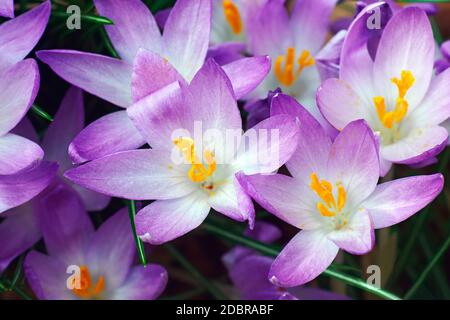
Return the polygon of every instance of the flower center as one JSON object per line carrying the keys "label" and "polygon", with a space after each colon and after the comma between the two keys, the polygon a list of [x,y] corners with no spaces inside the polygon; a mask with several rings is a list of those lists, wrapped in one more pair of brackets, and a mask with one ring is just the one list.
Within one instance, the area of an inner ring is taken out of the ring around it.
{"label": "flower center", "polygon": [[[285,56],[281,55],[278,56],[275,62],[274,70],[275,76],[280,83],[286,86],[291,86],[300,76],[305,67],[311,66],[315,64],[315,60],[314,59],[308,50],[303,50],[297,59],[298,68],[295,71],[295,49],[292,47],[288,47],[287,51]],[[282,66],[283,60],[285,60],[284,69]]]}
{"label": "flower center", "polygon": [[405,98],[406,94],[413,85],[415,81],[415,79],[411,71],[406,70],[402,70],[400,79],[395,77],[390,80],[397,86],[398,92],[398,96],[396,100],[396,104],[394,110],[387,111],[384,97],[380,96],[375,96],[373,99],[377,114],[380,121],[384,127],[390,129],[401,122],[406,115],[408,110],[408,102]]}
{"label": "flower center", "polygon": [[[334,217],[339,214],[341,214],[344,207],[346,203],[346,192],[344,188],[340,182],[336,183],[337,191],[337,201],[333,193],[333,185],[326,180],[320,180],[315,172],[310,175],[311,181],[310,188],[321,198],[322,202],[317,202],[317,208],[321,215],[325,217]],[[346,223],[346,219],[344,219],[343,224],[344,226]]]}
{"label": "flower center", "polygon": [[243,28],[242,20],[238,9],[236,5],[230,0],[223,0],[223,6],[224,14],[225,18],[234,34],[238,35],[242,32]]}
{"label": "flower center", "polygon": [[[188,173],[188,177],[194,182],[204,182],[213,175],[217,168],[217,167],[213,152],[206,150],[204,152],[204,159],[207,165],[206,167],[196,156],[195,146],[194,141],[190,138],[184,137],[176,139],[173,142],[177,148],[181,151],[184,157],[191,165],[191,167]],[[205,185],[205,190],[209,190],[215,187],[210,183],[203,183],[202,186]]]}
{"label": "flower center", "polygon": [[[92,299],[99,298],[104,290],[105,286],[105,280],[103,276],[100,276],[95,284],[92,281],[91,275],[87,266],[80,266],[80,289],[75,288],[76,284],[72,282],[72,288],[73,286],[72,292],[78,297],[84,299]],[[71,281],[76,282],[76,278]]]}

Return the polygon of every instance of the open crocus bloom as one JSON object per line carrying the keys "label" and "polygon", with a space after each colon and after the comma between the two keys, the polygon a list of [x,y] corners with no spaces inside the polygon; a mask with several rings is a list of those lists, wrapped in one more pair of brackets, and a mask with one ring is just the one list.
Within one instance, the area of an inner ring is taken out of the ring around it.
{"label": "open crocus bloom", "polygon": [[373,60],[367,48],[367,37],[371,31],[367,29],[366,24],[377,4],[366,7],[355,20],[348,32],[342,49],[339,79],[329,79],[323,83],[317,94],[318,105],[325,118],[335,127],[340,130],[353,120],[364,119],[377,134],[381,148],[380,152],[381,174],[386,174],[392,163],[418,164],[438,154],[446,145],[448,134],[446,129],[439,125],[450,116],[450,97],[447,90],[450,85],[450,71],[445,71],[432,79],[435,44],[429,20],[424,12],[417,8],[407,8],[396,13],[389,21],[382,35]]}
{"label": "open crocus bloom", "polygon": [[288,223],[302,230],[285,247],[271,266],[269,277],[274,284],[287,287],[300,285],[314,279],[328,267],[337,255],[339,248],[353,254],[363,254],[369,252],[374,244],[374,229],[388,227],[404,220],[427,205],[439,194],[443,186],[443,176],[439,174],[409,177],[388,182],[378,185],[379,173],[378,147],[372,131],[363,120],[354,121],[344,127],[333,143],[313,117],[290,97],[281,94],[272,99],[272,114],[290,113],[297,116],[300,121],[298,148],[286,165],[293,177],[279,174],[267,175],[238,176],[239,181],[252,197],[267,210]]}
{"label": "open crocus bloom", "polygon": [[66,172],[66,177],[82,186],[104,194],[138,200],[158,200],[140,210],[136,218],[137,233],[146,241],[155,244],[167,242],[184,234],[200,225],[212,208],[238,221],[254,221],[254,209],[250,199],[238,184],[235,175],[239,170],[248,174],[273,172],[287,161],[295,149],[298,129],[293,117],[285,115],[272,117],[260,123],[243,135],[240,115],[230,83],[224,72],[213,60],[208,60],[188,86],[176,82],[141,100],[127,110],[133,122],[153,149],[121,152],[95,160]]}
{"label": "open crocus bloom", "polygon": [[42,199],[39,210],[39,223],[41,227],[48,255],[35,251],[29,252],[25,259],[24,268],[27,279],[36,296],[40,299],[142,299],[155,299],[164,290],[167,280],[167,273],[160,265],[133,266],[136,251],[130,227],[126,209],[122,209],[102,224],[96,232],[92,223],[80,200],[74,191],[66,186],[60,185]]}
{"label": "open crocus bloom", "polygon": [[[171,11],[162,35],[152,15],[146,5],[139,0],[94,0],[98,13],[111,19],[115,24],[105,28],[121,60],[100,55],[70,50],[57,50],[41,51],[37,53],[38,57],[52,68],[56,73],[69,82],[120,107],[126,108],[143,97],[177,80],[189,82],[204,63],[209,43],[211,12],[211,0],[178,0]],[[120,151],[131,150],[139,147],[146,142],[132,124],[125,110],[106,115],[88,126],[73,142],[68,152],[75,163],[81,163]],[[237,97],[241,97],[256,87],[266,75],[270,67],[270,63],[268,57],[256,57],[238,60],[223,67],[232,81],[234,91]],[[149,79],[145,92],[140,90],[141,96],[132,91],[132,84],[145,73]]]}
{"label": "open crocus bloom", "polygon": [[43,156],[43,151],[39,146],[31,141],[10,132],[22,119],[32,104],[39,89],[39,72],[36,62],[32,59],[22,60],[33,48],[41,36],[47,24],[51,4],[47,1],[34,9],[14,19],[8,21],[0,25],[0,99],[1,103],[0,110],[0,175],[14,174],[40,160]]}
{"label": "open crocus bloom", "polygon": [[320,120],[321,116],[316,107],[315,98],[316,91],[320,83],[319,74],[316,66],[315,59],[325,40],[329,23],[329,18],[336,2],[335,0],[322,0],[318,1],[300,0],[296,1],[291,16],[288,16],[288,12],[282,1],[267,1],[266,5],[252,15],[248,30],[250,52],[257,55],[268,54],[272,61],[272,69],[269,75],[253,93],[252,97],[264,98],[268,91],[281,87],[282,91],[293,96]]}

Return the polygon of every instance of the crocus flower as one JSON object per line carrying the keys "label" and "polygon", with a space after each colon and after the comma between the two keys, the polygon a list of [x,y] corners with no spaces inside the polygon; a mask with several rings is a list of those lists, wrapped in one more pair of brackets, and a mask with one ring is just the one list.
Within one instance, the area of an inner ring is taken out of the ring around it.
{"label": "crocus flower", "polygon": [[22,137],[10,132],[21,120],[32,104],[39,88],[39,72],[36,62],[32,59],[22,60],[33,48],[41,36],[46,26],[50,10],[50,4],[47,0],[45,3],[30,11],[0,25],[0,99],[1,103],[0,112],[0,175],[4,175],[16,173],[43,158],[43,151],[38,145]]}
{"label": "crocus flower", "polygon": [[290,16],[282,1],[269,1],[259,10],[252,15],[248,28],[248,33],[250,52],[255,55],[268,54],[271,58],[273,65],[270,73],[258,88],[250,95],[254,98],[264,98],[268,91],[281,87],[282,91],[293,96],[307,108],[321,121],[325,122],[316,107],[315,98],[316,91],[320,84],[319,74],[315,59],[324,42],[328,31],[329,19],[336,2],[335,0],[322,0],[316,1],[302,0],[296,1]]}
{"label": "crocus flower", "polygon": [[292,177],[280,174],[247,176],[240,174],[238,178],[245,190],[262,206],[274,215],[297,228],[302,229],[284,248],[271,266],[268,278],[276,285],[286,287],[298,286],[315,278],[329,266],[341,249],[353,254],[364,254],[370,251],[375,244],[374,230],[394,225],[406,219],[427,205],[439,194],[443,187],[443,178],[441,174],[414,176],[395,180],[377,185],[379,174],[378,144],[373,133],[364,120],[357,120],[345,126],[333,143],[316,120],[290,97],[281,94],[272,99],[272,111],[274,115],[289,113],[300,120],[298,148],[286,165]]}
{"label": "crocus flower", "polygon": [[364,119],[377,134],[380,141],[380,159],[383,175],[387,173],[392,163],[415,164],[423,162],[439,153],[446,146],[448,133],[440,124],[450,116],[450,96],[447,91],[450,84],[450,72],[446,71],[432,79],[435,45],[429,20],[422,10],[415,8],[404,9],[395,14],[389,21],[382,34],[374,60],[367,49],[367,38],[370,33],[366,26],[371,10],[376,4],[366,7],[356,19],[350,28],[345,39],[341,55],[339,79],[328,79],[322,85],[317,94],[318,105],[323,115],[333,126],[339,130],[352,121],[358,119]]}
{"label": "crocus flower", "polygon": [[152,148],[117,153],[95,160],[66,172],[65,176],[79,185],[108,195],[137,200],[157,200],[139,211],[136,218],[137,233],[145,241],[155,244],[163,243],[179,237],[200,225],[212,208],[235,220],[254,222],[254,211],[252,203],[237,182],[235,175],[239,170],[248,173],[268,173],[278,169],[292,154],[296,146],[297,126],[292,117],[281,115],[265,120],[243,135],[240,115],[230,83],[224,72],[213,60],[208,60],[196,75],[189,86],[176,82],[139,101],[127,110],[130,117]]}
{"label": "crocus flower", "polygon": [[63,300],[78,299],[152,299],[158,297],[165,287],[167,280],[167,273],[160,265],[133,266],[136,250],[130,227],[126,208],[122,209],[102,224],[96,231],[77,194],[71,189],[64,185],[60,185],[51,192],[47,194],[39,210],[39,219],[48,255],[35,251],[28,253],[24,262],[24,269],[27,280],[38,299]]}
{"label": "crocus flower", "polygon": [[[114,25],[106,26],[107,33],[122,60],[100,55],[70,50],[59,50],[41,51],[37,53],[38,57],[52,68],[56,73],[69,82],[120,107],[126,108],[134,102],[176,80],[189,82],[204,62],[209,43],[211,12],[211,0],[178,0],[171,11],[162,36],[154,18],[147,7],[139,0],[94,0],[98,13],[114,21]],[[120,151],[135,149],[143,145],[145,140],[132,124],[125,110],[109,114],[92,123],[75,138],[69,150],[73,162],[80,163]],[[238,60],[223,67],[231,79],[236,96],[241,97],[256,87],[266,75],[271,64],[266,56]],[[140,91],[141,96],[132,91],[132,84],[145,73],[149,79],[145,90]]]}
{"label": "crocus flower", "polygon": [[[45,154],[44,159],[59,165],[58,174],[51,178],[45,191],[25,204],[4,213],[5,219],[0,225],[0,241],[5,244],[0,248],[0,271],[5,269],[12,260],[36,243],[41,237],[41,231],[37,221],[37,205],[46,198],[45,194],[61,184],[65,184],[73,188],[81,198],[87,210],[91,211],[102,210],[109,203],[109,197],[90,191],[72,183],[63,177],[63,172],[72,167],[67,151],[70,142],[77,133],[83,128],[84,118],[84,108],[82,98],[82,90],[72,86],[67,92],[52,122],[45,133],[42,144]],[[39,139],[30,121],[25,117],[20,124],[12,131],[37,143]]]}

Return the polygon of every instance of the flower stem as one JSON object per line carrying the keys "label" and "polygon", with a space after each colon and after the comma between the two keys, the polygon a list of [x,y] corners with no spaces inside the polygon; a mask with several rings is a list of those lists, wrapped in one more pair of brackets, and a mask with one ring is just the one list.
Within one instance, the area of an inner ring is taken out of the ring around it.
{"label": "flower stem", "polygon": [[[206,222],[204,222],[203,227],[209,232],[226,239],[253,249],[258,251],[263,254],[270,256],[276,256],[279,254],[280,250],[273,246],[270,246],[255,240],[239,235],[233,233]],[[364,280],[353,277],[337,271],[333,268],[329,268],[324,271],[323,275],[337,279],[338,279],[348,284],[363,290],[374,294],[385,299],[396,300],[401,300],[396,295],[380,288],[378,288],[367,283]]]}
{"label": "flower stem", "polygon": [[[80,17],[82,21],[103,25],[114,25],[113,21],[105,17],[99,16],[89,15],[85,14],[81,14]],[[73,14],[69,13],[56,11],[52,11],[51,16],[52,17],[58,18],[62,18],[66,19],[68,18]]]}
{"label": "flower stem", "polygon": [[430,262],[425,268],[421,274],[420,275],[418,279],[405,295],[405,299],[409,299],[414,296],[415,293],[425,280],[430,272],[449,247],[450,245],[450,236],[448,236],[445,242],[434,256]]}
{"label": "flower stem", "polygon": [[32,111],[33,112],[40,117],[50,122],[53,122],[53,116],[52,118],[49,114],[36,104],[33,104],[31,109]]}
{"label": "flower stem", "polygon": [[218,288],[209,280],[202,275],[179,251],[171,244],[166,244],[165,247],[176,260],[188,271],[193,275],[193,277],[197,279],[204,288],[206,290],[210,292],[212,296],[213,296],[218,300],[227,300],[227,298],[223,292]]}
{"label": "flower stem", "polygon": [[34,299],[25,292],[23,290],[16,286],[12,287],[10,282],[6,280],[4,282],[0,281],[0,290],[4,292],[12,291],[25,300],[32,300]]}
{"label": "flower stem", "polygon": [[136,205],[134,200],[129,200],[128,203],[128,209],[131,226],[136,246],[141,264],[145,267],[147,264],[147,260],[145,255],[144,246],[142,241],[138,236],[136,232],[135,220],[136,210]]}

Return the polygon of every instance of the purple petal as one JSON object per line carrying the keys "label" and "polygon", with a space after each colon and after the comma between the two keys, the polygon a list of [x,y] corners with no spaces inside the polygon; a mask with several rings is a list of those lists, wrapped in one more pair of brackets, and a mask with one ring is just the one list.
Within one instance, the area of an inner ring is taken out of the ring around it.
{"label": "purple petal", "polygon": [[269,274],[269,278],[271,282],[279,286],[286,287],[291,287],[301,285],[314,279],[324,271],[332,263],[338,252],[339,248],[323,234],[318,231],[301,231],[287,244],[272,265]]}
{"label": "purple petal", "polygon": [[100,211],[106,208],[109,203],[111,199],[111,198],[105,195],[89,190],[75,184],[70,185],[75,189],[83,202],[86,209],[86,210],[91,211]]}
{"label": "purple petal", "polygon": [[32,141],[36,143],[40,143],[40,140],[36,131],[33,126],[32,122],[26,117],[24,117],[21,121],[11,132],[12,133],[19,135]]}
{"label": "purple petal", "polygon": [[36,62],[32,59],[27,59],[17,63],[2,74],[0,78],[0,101],[2,101],[0,108],[0,135],[3,135],[15,127],[25,115],[35,98],[39,89],[39,79],[40,81],[39,71]]}
{"label": "purple petal", "polygon": [[330,18],[331,14],[334,9],[337,0],[318,0],[314,1],[302,0],[298,0],[296,3],[291,16],[291,28],[296,31],[294,34],[294,38],[297,46],[300,46],[314,54],[318,51],[323,44],[328,31],[328,27],[330,22]]}
{"label": "purple petal", "polygon": [[83,250],[88,241],[94,233],[94,227],[78,195],[70,187],[60,184],[52,190],[39,197],[35,202],[36,213],[38,217],[40,229],[41,229],[48,254],[66,261],[70,261],[76,257],[81,258],[83,254]]}
{"label": "purple petal", "polygon": [[42,161],[38,165],[30,167],[12,175],[0,176],[0,213],[24,203],[28,201],[45,189],[53,179],[56,173],[58,168],[57,164]]}
{"label": "purple petal", "polygon": [[372,131],[363,120],[359,120],[352,122],[346,126],[336,139],[332,145],[328,162],[328,167],[329,175],[334,176],[333,181],[337,181],[341,182],[347,193],[347,198],[356,204],[367,198],[374,190],[379,179],[380,169],[377,146]]}
{"label": "purple petal", "polygon": [[137,54],[133,67],[132,84],[132,93],[133,101],[136,102],[149,95],[176,81],[184,82],[184,80],[178,72],[168,61],[157,54],[146,50],[140,49]]}
{"label": "purple petal", "polygon": [[435,199],[438,194],[442,191],[444,180],[441,174],[408,177],[391,181],[378,185],[374,192],[362,205],[368,210],[372,218],[375,228],[383,228],[392,226],[405,220],[423,208]]}
{"label": "purple petal", "polygon": [[340,248],[352,254],[357,254],[359,255],[367,253],[372,250],[375,243],[374,227],[369,213],[366,209],[361,209],[354,213],[347,225],[340,229],[332,231],[326,236]]}
{"label": "purple petal", "polygon": [[318,71],[320,75],[321,81],[331,78],[339,78],[339,67],[340,57],[344,40],[346,35],[346,31],[341,31],[328,41],[326,45],[318,52],[315,58],[316,63]]}
{"label": "purple petal", "polygon": [[243,58],[222,66],[232,85],[236,99],[240,99],[255,89],[264,79],[270,70],[271,64],[269,56],[258,56],[256,57]]}
{"label": "purple petal", "polygon": [[0,16],[2,16],[10,18],[14,18],[14,0],[0,0]]}
{"label": "purple petal", "polygon": [[102,117],[90,124],[78,134],[69,146],[69,155],[74,163],[81,163],[108,155],[116,152],[136,149],[145,144],[145,140],[129,119],[126,111],[118,111]]}
{"label": "purple petal", "polygon": [[171,11],[164,28],[163,43],[167,57],[171,64],[180,72],[187,81],[190,81],[203,64],[208,48],[211,25],[211,0],[178,0]]}
{"label": "purple petal", "polygon": [[104,16],[112,20],[115,24],[105,26],[107,32],[115,49],[116,49],[120,57],[128,63],[132,63],[139,49],[142,48],[158,53],[162,52],[162,44],[160,31],[154,18],[147,6],[142,2],[138,0],[94,0],[95,5],[100,15]]}
{"label": "purple petal", "polygon": [[29,11],[0,25],[0,69],[3,70],[7,67],[11,66],[25,58],[34,47],[41,37],[46,27],[50,12],[50,1],[45,1],[44,3]]}
{"label": "purple petal", "polygon": [[131,84],[132,66],[124,61],[100,55],[71,50],[44,50],[36,53],[39,59],[50,66],[52,70],[65,80],[70,83],[81,88],[86,91],[118,106],[126,108],[131,104]]}
{"label": "purple petal", "polygon": [[145,267],[141,266],[136,266],[131,269],[129,274],[124,283],[121,287],[115,290],[112,299],[127,300],[153,300],[159,297],[165,288],[168,280],[168,276],[166,271],[162,266],[151,264]]}
{"label": "purple petal", "polygon": [[25,168],[42,159],[44,155],[43,150],[35,143],[29,140],[14,134],[7,134],[0,137],[0,175],[13,174]]}
{"label": "purple petal", "polygon": [[255,224],[254,230],[248,229],[244,232],[244,235],[253,239],[260,241],[264,243],[271,243],[281,238],[282,234],[280,229],[276,226],[270,223],[262,221],[260,221]]}
{"label": "purple petal", "polygon": [[73,182],[91,190],[111,196],[137,200],[160,199],[170,199],[184,196],[193,191],[193,185],[187,177],[188,165],[182,166],[185,172],[172,167],[172,161],[169,153],[165,150],[146,149],[142,150],[127,151],[113,154],[87,163],[76,168],[66,171],[65,177]]}
{"label": "purple petal", "polygon": [[43,139],[42,145],[45,152],[45,160],[54,161],[59,163],[61,172],[69,169],[72,165],[68,155],[68,148],[70,143],[73,139],[84,127],[84,108],[82,91],[75,87],[71,87],[66,93],[56,114],[53,121],[48,128]]}
{"label": "purple petal", "polygon": [[159,200],[154,202],[140,210],[136,217],[136,227],[137,233],[143,241],[156,245],[164,243],[175,239],[187,233],[196,228],[202,223],[209,213],[210,207],[207,202],[206,195],[201,192],[194,192],[187,196],[171,200]]}
{"label": "purple petal", "polygon": [[245,44],[237,42],[228,42],[224,43],[214,46],[210,46],[207,53],[206,59],[214,59],[218,64],[222,66],[224,65],[240,59],[243,57],[243,53],[245,50]]}
{"label": "purple petal", "polygon": [[6,213],[8,216],[0,224],[0,241],[2,245],[0,249],[0,272],[2,272],[8,267],[9,263],[26,250],[35,244],[41,237],[41,233],[32,208],[30,202],[21,206],[11,210]]}
{"label": "purple petal", "polygon": [[450,60],[450,40],[446,40],[448,41],[443,42],[440,48],[442,54],[446,60]]}

